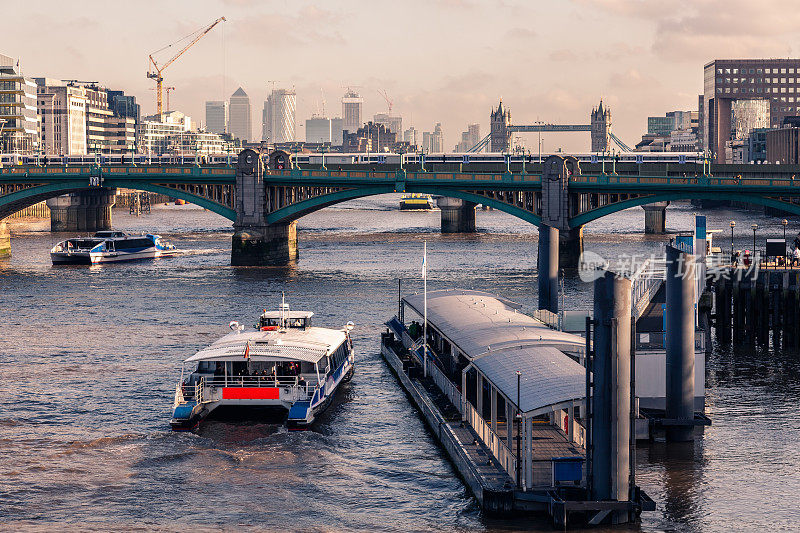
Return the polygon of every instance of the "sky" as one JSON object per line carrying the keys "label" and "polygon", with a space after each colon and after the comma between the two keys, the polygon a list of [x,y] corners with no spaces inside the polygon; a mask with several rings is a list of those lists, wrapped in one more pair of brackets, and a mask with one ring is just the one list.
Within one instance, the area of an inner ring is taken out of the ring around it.
{"label": "sky", "polygon": [[[635,144],[646,130],[646,118],[675,110],[697,110],[697,95],[702,92],[703,65],[716,58],[797,57],[800,32],[800,13],[794,0],[535,0],[330,0],[317,2],[302,0],[139,0],[128,2],[39,0],[31,2],[1,0],[0,13],[14,24],[4,24],[0,53],[20,58],[25,75],[94,81],[136,96],[144,115],[155,112],[154,81],[146,78],[148,55],[223,16],[227,18],[164,72],[165,85],[177,88],[170,95],[171,106],[204,123],[204,101],[226,99],[241,85],[251,98],[254,134],[260,136],[262,103],[273,86],[297,90],[297,139],[304,139],[304,120],[324,108],[328,116],[341,116],[340,98],[348,85],[364,96],[364,120],[388,109],[380,90],[393,100],[393,112],[420,131],[432,131],[436,122],[443,123],[446,149],[452,149],[469,123],[480,123],[482,136],[489,132],[489,112],[501,100],[511,111],[514,124],[530,124],[536,121],[588,124],[590,110],[601,100],[612,109],[613,131],[629,145]],[[589,151],[589,133],[555,134],[543,134],[543,150]],[[534,133],[523,136],[524,145],[535,153],[539,143]],[[174,47],[155,56],[163,64]]]}

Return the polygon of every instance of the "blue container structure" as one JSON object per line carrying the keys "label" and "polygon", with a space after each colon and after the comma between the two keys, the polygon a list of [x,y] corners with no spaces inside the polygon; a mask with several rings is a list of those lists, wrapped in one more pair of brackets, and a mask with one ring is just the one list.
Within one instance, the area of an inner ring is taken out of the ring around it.
{"label": "blue container structure", "polygon": [[578,485],[582,480],[582,469],[584,458],[579,456],[571,456],[567,457],[558,457],[552,458],[552,462],[553,482],[555,486],[566,484]]}

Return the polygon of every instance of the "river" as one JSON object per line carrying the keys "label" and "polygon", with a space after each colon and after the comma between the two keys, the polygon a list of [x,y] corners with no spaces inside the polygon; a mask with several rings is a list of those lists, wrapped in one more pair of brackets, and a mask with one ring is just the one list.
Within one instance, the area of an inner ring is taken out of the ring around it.
{"label": "river", "polygon": [[[381,324],[395,312],[398,276],[408,291],[419,291],[422,241],[428,240],[429,289],[460,287],[482,289],[520,302],[530,312],[536,305],[536,228],[499,211],[478,211],[476,235],[440,235],[438,212],[398,212],[396,194],[348,202],[304,217],[298,224],[300,260],[290,267],[232,268],[230,262],[231,222],[195,206],[155,206],[152,214],[137,218],[120,209],[113,212],[115,230],[159,232],[183,250],[179,256],[155,261],[82,267],[51,267],[48,248],[67,235],[50,234],[46,227],[12,228],[12,258],[0,263],[0,530],[211,530],[244,528],[309,531],[550,530],[549,525],[533,519],[510,523],[484,519],[379,355]],[[707,413],[714,423],[691,445],[644,444],[637,450],[637,481],[658,504],[658,511],[642,515],[642,531],[786,530],[800,528],[800,418],[795,416],[800,398],[800,358],[798,354],[716,346],[707,361]],[[277,425],[210,422],[198,433],[171,433],[168,422],[181,360],[226,333],[231,319],[251,324],[263,308],[277,308],[283,291],[293,309],[314,310],[316,325],[338,327],[352,319],[357,357],[357,374],[312,432],[289,432]],[[609,258],[658,252],[665,237],[642,235],[644,210],[637,207],[587,225],[585,248]],[[724,230],[714,238],[725,250],[730,244],[728,220],[738,220],[737,247],[750,248],[752,221],[780,237],[780,221],[754,212],[716,210],[708,212],[708,228]],[[566,279],[567,309],[591,307],[591,286],[574,277]],[[667,224],[671,230],[691,230],[693,207],[682,205],[669,208]]]}

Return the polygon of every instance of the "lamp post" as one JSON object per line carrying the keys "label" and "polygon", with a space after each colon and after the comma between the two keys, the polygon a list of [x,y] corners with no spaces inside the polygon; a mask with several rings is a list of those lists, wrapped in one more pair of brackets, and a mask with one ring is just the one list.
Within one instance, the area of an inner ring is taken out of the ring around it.
{"label": "lamp post", "polygon": [[730,222],[731,236],[731,264],[733,264],[734,252],[734,244],[733,240],[734,236],[734,228],[736,224],[735,221],[731,220]]}
{"label": "lamp post", "polygon": [[536,121],[535,123],[538,127],[538,158],[540,165],[542,162],[542,156],[541,152],[542,146],[541,135],[542,131],[542,127],[545,123],[542,121]]}
{"label": "lamp post", "polygon": [[783,227],[784,241],[784,265],[788,267],[788,249],[786,243],[786,228],[788,224],[788,220],[784,218],[781,222],[781,223]]}
{"label": "lamp post", "polygon": [[753,231],[753,253],[752,258],[753,262],[755,262],[756,256],[756,232],[758,228],[758,224],[753,224],[752,223],[751,228]]}
{"label": "lamp post", "polygon": [[521,465],[520,461],[521,435],[521,421],[522,419],[520,407],[520,390],[521,372],[516,370],[517,380],[517,412],[515,418],[517,427],[516,442],[516,476],[517,488],[521,488]]}

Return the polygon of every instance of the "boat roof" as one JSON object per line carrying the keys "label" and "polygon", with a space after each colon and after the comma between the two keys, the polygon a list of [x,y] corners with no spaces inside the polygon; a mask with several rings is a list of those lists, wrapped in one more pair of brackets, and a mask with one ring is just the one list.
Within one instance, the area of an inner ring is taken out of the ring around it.
{"label": "boat roof", "polygon": [[[552,410],[555,406],[585,397],[585,368],[563,352],[585,349],[585,339],[579,336],[551,329],[540,321],[521,313],[519,304],[481,291],[458,289],[449,289],[427,292],[427,320],[465,355],[474,367],[486,377],[512,404],[516,404],[517,384],[516,372],[521,371],[520,410],[533,416]],[[404,302],[422,317],[424,310],[424,294],[403,297]]]}
{"label": "boat roof", "polygon": [[307,329],[291,328],[273,331],[252,331],[234,332],[224,336],[185,360],[184,362],[207,361],[243,361],[247,343],[250,342],[250,359],[255,361],[274,358],[315,363],[339,346],[346,338],[344,331],[325,328],[312,327]]}
{"label": "boat roof", "polygon": [[[494,350],[521,344],[553,345],[567,351],[585,349],[585,339],[579,336],[551,329],[542,322],[519,311],[521,305],[482,291],[459,289],[444,289],[446,290],[429,291],[427,297],[427,311],[428,321],[462,351],[465,356],[471,360],[487,352],[490,348]],[[422,317],[424,312],[424,294],[416,294],[404,297],[403,301]]]}
{"label": "boat roof", "polygon": [[265,311],[261,316],[264,318],[280,318],[284,317],[288,319],[295,319],[310,318],[315,314],[313,312],[305,311],[292,311],[288,310],[281,312],[280,310],[276,311]]}

